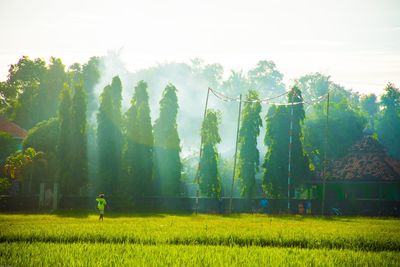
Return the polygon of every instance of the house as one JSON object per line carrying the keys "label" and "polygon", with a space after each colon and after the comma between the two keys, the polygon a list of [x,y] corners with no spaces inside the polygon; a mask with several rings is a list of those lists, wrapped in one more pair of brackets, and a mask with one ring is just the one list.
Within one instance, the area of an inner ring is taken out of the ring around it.
{"label": "house", "polygon": [[319,193],[319,198],[322,199],[323,184],[325,183],[325,206],[328,211],[333,208],[340,208],[345,214],[374,215],[400,215],[400,161],[395,159],[388,155],[382,144],[375,138],[370,135],[365,135],[362,140],[352,146],[347,155],[340,159],[333,161],[328,164],[325,176],[321,174],[317,175],[314,182],[317,186]]}
{"label": "house", "polygon": [[27,131],[24,129],[23,129],[17,125],[9,121],[5,118],[1,116],[0,117],[0,130],[1,132],[5,132],[11,134],[14,138],[22,140],[27,136]]}
{"label": "house", "polygon": [[0,147],[0,165],[4,162],[6,157],[10,154],[18,150],[22,150],[22,143],[23,139],[27,136],[27,131],[23,129],[17,125],[0,116],[0,133],[5,133],[9,134],[13,137],[15,142],[10,143],[8,142],[4,143],[0,143],[0,145],[5,146],[7,147]]}

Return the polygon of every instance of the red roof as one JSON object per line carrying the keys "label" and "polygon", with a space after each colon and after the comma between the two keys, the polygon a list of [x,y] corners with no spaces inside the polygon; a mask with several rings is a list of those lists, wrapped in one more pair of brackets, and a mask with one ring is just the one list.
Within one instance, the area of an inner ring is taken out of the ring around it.
{"label": "red roof", "polygon": [[0,131],[9,133],[10,134],[14,137],[23,139],[24,138],[27,136],[27,131],[24,129],[23,129],[17,125],[0,116]]}
{"label": "red roof", "polygon": [[370,136],[365,137],[359,142],[352,146],[347,155],[343,158],[339,160],[331,162],[331,163],[327,170],[327,180],[346,181],[385,181],[389,182],[400,181],[400,161],[389,156],[382,145],[375,139]]}

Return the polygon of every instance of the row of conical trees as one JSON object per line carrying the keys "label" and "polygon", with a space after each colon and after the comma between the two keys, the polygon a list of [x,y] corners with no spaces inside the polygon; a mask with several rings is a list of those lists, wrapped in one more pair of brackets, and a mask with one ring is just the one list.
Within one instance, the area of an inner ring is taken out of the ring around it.
{"label": "row of conical trees", "polygon": [[134,196],[144,196],[159,195],[174,196],[179,195],[182,165],[180,159],[180,141],[177,128],[178,99],[176,93],[177,89],[171,84],[167,85],[163,93],[160,103],[160,113],[153,126],[150,114],[148,87],[147,83],[143,81],[137,82],[129,108],[125,114],[121,114],[122,88],[121,82],[118,76],[113,78],[112,83],[104,88],[100,98],[100,105],[97,120],[98,124],[97,133],[99,169],[98,176],[98,189],[101,191],[125,193]]}
{"label": "row of conical trees", "polygon": [[[270,106],[266,118],[266,130],[264,143],[268,148],[263,164],[263,191],[274,197],[281,198],[286,198],[288,190],[288,176],[291,176],[292,183],[291,192],[295,186],[303,183],[310,179],[309,160],[303,149],[303,141],[302,126],[305,114],[302,102],[303,100],[300,90],[294,86],[287,95],[289,103],[298,103],[293,105]],[[257,190],[256,175],[259,171],[260,161],[260,153],[257,147],[257,140],[262,126],[261,109],[258,93],[250,89],[246,96],[240,120],[240,128],[238,134],[238,146],[237,167],[234,178],[239,181],[240,195],[248,198],[255,197]],[[218,156],[217,145],[222,140],[217,132],[221,114],[214,110],[209,110],[206,116],[201,129],[202,143],[202,151],[200,160],[198,180],[201,192],[210,197],[221,197],[221,189],[218,168]]]}
{"label": "row of conical trees", "polygon": [[[126,194],[130,196],[178,196],[182,189],[181,175],[182,167],[180,155],[181,149],[177,123],[178,105],[177,90],[174,85],[168,84],[164,90],[160,102],[160,113],[153,126],[150,114],[148,87],[147,83],[143,81],[138,82],[134,89],[134,93],[128,110],[123,114],[121,110],[122,94],[121,79],[117,76],[112,79],[111,84],[106,86],[101,93],[99,110],[97,114],[97,171],[96,187],[99,191],[117,194]],[[287,191],[289,131],[291,131],[291,163],[293,181],[302,182],[309,177],[308,159],[302,148],[302,133],[301,126],[305,116],[303,104],[291,106],[273,106],[269,109],[266,119],[266,126],[265,144],[269,147],[262,165],[264,172],[263,180],[264,190],[277,197],[287,196]],[[58,157],[60,161],[59,176],[62,183],[64,193],[72,193],[89,181],[87,180],[86,101],[83,88],[79,84],[71,89],[67,85],[62,92],[59,113]],[[238,148],[237,167],[235,175],[239,182],[242,196],[251,197],[256,193],[256,175],[259,171],[260,159],[257,141],[262,126],[261,109],[258,92],[250,90],[246,96],[240,122],[240,128],[238,134]],[[209,109],[206,113],[200,132],[202,141],[199,165],[195,179],[203,196],[221,198],[221,184],[217,146],[221,141],[219,130],[221,115],[220,111]],[[288,102],[302,102],[301,92],[294,86],[288,94]],[[289,120],[293,122],[290,130]]]}

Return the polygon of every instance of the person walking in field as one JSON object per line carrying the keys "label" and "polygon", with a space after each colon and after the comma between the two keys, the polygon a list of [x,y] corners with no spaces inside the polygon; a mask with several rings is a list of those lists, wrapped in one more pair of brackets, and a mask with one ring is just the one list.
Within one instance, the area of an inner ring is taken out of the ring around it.
{"label": "person walking in field", "polygon": [[107,204],[107,203],[104,197],[104,194],[99,194],[96,199],[96,200],[98,203],[97,208],[98,206],[99,213],[100,215],[99,220],[103,220],[104,216],[104,211],[105,207]]}

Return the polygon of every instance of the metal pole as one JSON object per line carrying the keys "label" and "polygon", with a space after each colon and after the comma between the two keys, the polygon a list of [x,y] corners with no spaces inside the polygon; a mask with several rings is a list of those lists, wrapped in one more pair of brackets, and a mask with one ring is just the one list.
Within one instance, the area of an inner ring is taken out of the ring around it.
{"label": "metal pole", "polygon": [[293,124],[294,106],[293,104],[294,96],[293,94],[291,103],[290,122],[289,136],[288,155],[288,170],[287,193],[287,204],[288,214],[292,213],[291,212],[290,199],[291,179],[291,162],[292,146],[292,142]]}
{"label": "metal pole", "polygon": [[[201,134],[201,139],[199,155],[199,162],[198,167],[196,173],[195,180],[199,185],[199,176],[200,164],[202,153],[203,137]],[[205,107],[203,117],[203,123],[204,121],[206,116],[208,105],[209,96],[210,88],[208,88],[207,93]],[[197,216],[199,198],[199,189],[197,189],[196,196],[196,214]]]}
{"label": "metal pole", "polygon": [[239,109],[237,126],[236,141],[235,147],[234,162],[232,179],[231,190],[230,202],[229,211],[230,215],[232,212],[232,202],[234,185],[234,181],[236,169],[236,162],[238,145],[239,131],[240,124],[241,108],[242,98],[242,94],[240,94],[239,103]]}
{"label": "metal pole", "polygon": [[329,92],[328,90],[327,98],[326,117],[325,139],[325,149],[324,153],[323,170],[323,182],[322,201],[322,215],[325,215],[325,200],[326,180],[326,168],[327,158],[328,142],[328,138],[329,118],[329,107],[330,97]]}

